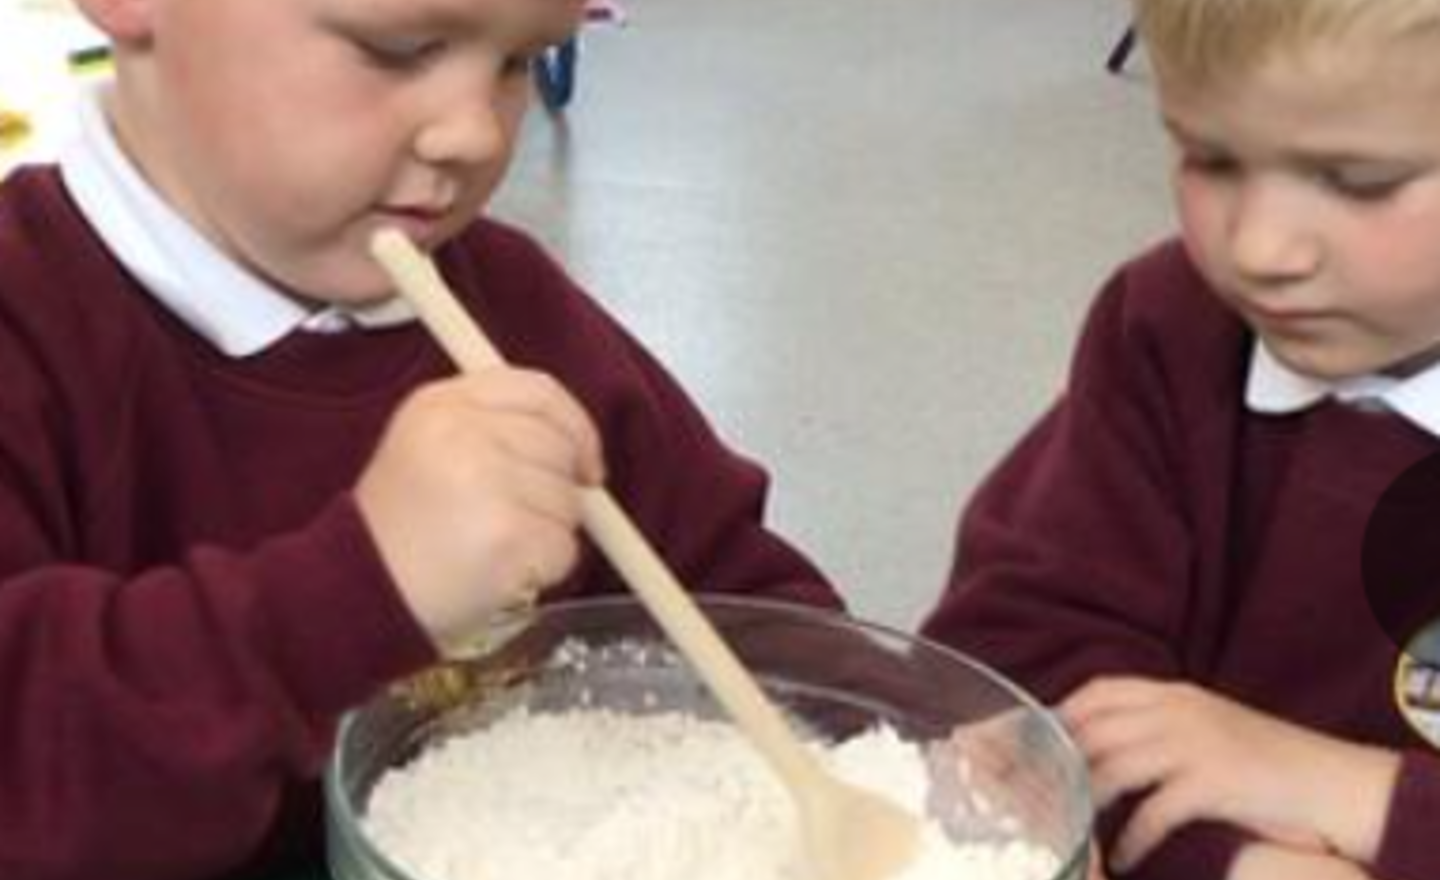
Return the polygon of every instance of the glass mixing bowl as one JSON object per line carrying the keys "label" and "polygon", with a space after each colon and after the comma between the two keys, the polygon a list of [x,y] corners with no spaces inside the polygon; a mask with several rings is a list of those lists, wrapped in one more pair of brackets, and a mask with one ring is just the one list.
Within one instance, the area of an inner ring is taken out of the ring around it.
{"label": "glass mixing bowl", "polygon": [[[802,734],[830,742],[856,735],[884,721],[905,739],[923,745],[929,779],[927,808],[953,839],[1003,842],[1021,838],[1052,851],[1060,868],[1052,880],[1084,880],[1093,815],[1082,756],[1052,715],[1020,690],[983,665],[933,643],[832,612],[747,598],[705,597],[699,601],[708,618]],[[419,700],[398,687],[345,718],[326,780],[330,869],[335,880],[447,880],[410,876],[387,857],[366,834],[362,821],[372,789],[385,771],[405,765],[437,739],[478,728],[519,709],[539,713],[597,706],[626,713],[683,712],[706,718],[722,718],[723,712],[639,603],[627,596],[562,602],[542,607],[527,627],[490,655],[464,664],[465,697],[448,706]]]}

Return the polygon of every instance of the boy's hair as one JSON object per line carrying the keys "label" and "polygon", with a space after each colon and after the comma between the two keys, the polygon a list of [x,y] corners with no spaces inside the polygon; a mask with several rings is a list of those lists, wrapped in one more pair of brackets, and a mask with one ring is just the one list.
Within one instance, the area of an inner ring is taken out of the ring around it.
{"label": "boy's hair", "polygon": [[1302,50],[1338,40],[1361,37],[1378,44],[1428,33],[1440,35],[1440,0],[1133,0],[1136,27],[1156,68],[1179,82],[1202,84],[1248,72],[1279,50]]}

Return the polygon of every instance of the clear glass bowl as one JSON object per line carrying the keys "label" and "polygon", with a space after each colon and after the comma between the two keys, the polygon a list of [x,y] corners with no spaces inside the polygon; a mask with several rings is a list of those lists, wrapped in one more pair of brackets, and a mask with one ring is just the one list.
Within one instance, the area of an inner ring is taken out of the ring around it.
{"label": "clear glass bowl", "polygon": [[[829,741],[842,740],[885,721],[907,740],[923,744],[931,783],[927,806],[954,839],[1012,841],[1022,828],[1025,840],[1051,850],[1061,868],[1052,880],[1084,880],[1093,816],[1082,755],[1051,714],[993,670],[933,643],[832,612],[745,598],[707,597],[700,601],[706,615],[802,733]],[[628,596],[561,602],[543,607],[527,627],[489,656],[464,664],[469,684],[459,705],[420,704],[397,688],[344,718],[326,782],[330,869],[335,880],[446,880],[408,875],[385,856],[368,837],[361,822],[374,784],[389,769],[407,764],[435,739],[477,728],[520,708],[536,713],[597,706],[629,713],[680,711],[711,719],[724,714],[642,607]]]}

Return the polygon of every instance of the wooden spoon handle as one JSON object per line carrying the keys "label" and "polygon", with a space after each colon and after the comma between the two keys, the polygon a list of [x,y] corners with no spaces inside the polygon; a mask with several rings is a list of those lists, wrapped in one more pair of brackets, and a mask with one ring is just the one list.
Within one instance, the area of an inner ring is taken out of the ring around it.
{"label": "wooden spoon handle", "polygon": [[668,567],[608,491],[591,488],[582,498],[582,521],[587,532],[631,588],[757,748],[793,791],[808,791],[824,780],[814,759],[803,748],[785,720]]}

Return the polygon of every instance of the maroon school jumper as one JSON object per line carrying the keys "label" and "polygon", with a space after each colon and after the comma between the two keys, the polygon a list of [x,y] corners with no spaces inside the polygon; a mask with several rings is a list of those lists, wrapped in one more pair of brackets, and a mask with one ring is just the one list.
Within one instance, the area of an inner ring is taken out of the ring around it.
{"label": "maroon school jumper", "polygon": [[[224,357],[173,319],[120,268],[70,202],[55,171],[22,171],[5,183],[0,201],[0,876],[7,878],[199,878],[257,870],[317,847],[316,786],[339,714],[432,659],[432,650],[388,578],[348,493],[394,408],[416,385],[454,371],[419,325],[336,335],[296,333],[261,355],[237,361]],[[760,593],[831,605],[837,600],[810,563],[760,525],[767,480],[759,469],[725,449],[674,381],[527,238],[483,221],[441,255],[442,268],[509,357],[555,374],[583,400],[605,437],[611,489],[688,583],[707,590]],[[557,595],[618,591],[614,576],[590,554]]]}
{"label": "maroon school jumper", "polygon": [[[1104,291],[1090,316],[1064,396],[984,484],[962,520],[956,567],[945,595],[923,627],[928,635],[987,660],[1050,702],[1101,673],[1190,680],[1259,709],[1348,740],[1379,744],[1405,752],[1404,770],[1374,873],[1389,880],[1440,879],[1440,847],[1433,846],[1433,824],[1440,815],[1440,761],[1412,733],[1393,704],[1393,676],[1399,652],[1375,624],[1363,594],[1360,562],[1363,531],[1379,496],[1407,467],[1440,450],[1440,441],[1400,418],[1328,403],[1291,415],[1252,414],[1242,400],[1254,337],[1212,296],[1179,245],[1172,242],[1123,269]],[[1227,826],[1195,825],[1176,835],[1132,876],[1145,880],[1221,880],[1243,836]]]}

